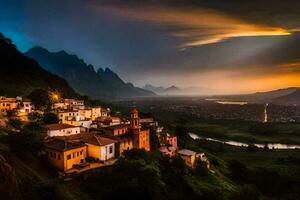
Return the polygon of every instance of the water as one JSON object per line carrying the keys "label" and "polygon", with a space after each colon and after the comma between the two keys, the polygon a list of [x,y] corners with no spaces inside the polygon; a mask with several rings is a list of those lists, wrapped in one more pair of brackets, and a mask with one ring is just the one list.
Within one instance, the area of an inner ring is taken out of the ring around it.
{"label": "water", "polygon": [[249,103],[245,101],[234,101],[223,99],[217,99],[209,98],[204,100],[209,101],[213,101],[219,104],[236,105],[246,105]]}
{"label": "water", "polygon": [[[235,141],[231,140],[223,140],[206,137],[202,137],[197,135],[198,134],[192,133],[188,133],[191,138],[196,139],[202,139],[206,140],[211,141],[222,143],[234,146],[243,147],[248,147],[249,145],[250,144]],[[291,145],[287,144],[277,143],[261,144],[255,143],[253,145],[259,148],[265,148],[266,146],[270,149],[300,149],[300,145]]]}

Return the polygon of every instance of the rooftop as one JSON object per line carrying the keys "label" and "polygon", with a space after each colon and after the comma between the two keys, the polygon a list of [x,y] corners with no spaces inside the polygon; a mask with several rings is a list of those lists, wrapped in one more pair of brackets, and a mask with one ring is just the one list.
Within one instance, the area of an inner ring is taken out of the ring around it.
{"label": "rooftop", "polygon": [[75,126],[66,124],[48,124],[50,125],[46,125],[46,127],[47,129],[52,131],[53,130],[59,130],[71,128],[75,128],[79,126]]}
{"label": "rooftop", "polygon": [[179,154],[189,156],[196,155],[196,152],[195,152],[191,150],[186,149],[182,149],[178,151]]}
{"label": "rooftop", "polygon": [[74,149],[80,148],[85,146],[85,144],[78,142],[71,142],[63,140],[58,139],[54,139],[54,140],[49,141],[45,143],[45,145],[48,149],[49,148],[63,152],[66,151]]}

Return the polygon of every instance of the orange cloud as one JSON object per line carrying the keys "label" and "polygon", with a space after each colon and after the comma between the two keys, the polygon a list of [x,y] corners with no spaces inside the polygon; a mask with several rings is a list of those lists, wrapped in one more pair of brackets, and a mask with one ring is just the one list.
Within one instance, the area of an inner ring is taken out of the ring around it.
{"label": "orange cloud", "polygon": [[103,5],[97,6],[98,12],[108,12],[109,14],[125,16],[128,19],[141,21],[161,24],[178,26],[182,27],[180,31],[171,34],[174,36],[186,38],[187,42],[186,42],[180,46],[182,48],[194,46],[199,46],[219,42],[231,38],[238,37],[261,36],[275,36],[290,35],[292,31],[279,27],[274,27],[263,25],[249,23],[227,15],[223,13],[212,10],[197,8],[198,9],[190,8],[179,9],[171,7],[150,7],[130,6]]}

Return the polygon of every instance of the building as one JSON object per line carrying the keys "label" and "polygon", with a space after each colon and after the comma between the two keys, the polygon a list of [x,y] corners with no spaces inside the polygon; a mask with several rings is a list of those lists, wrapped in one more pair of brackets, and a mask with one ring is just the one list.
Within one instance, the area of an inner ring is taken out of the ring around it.
{"label": "building", "polygon": [[106,127],[103,128],[105,133],[113,136],[117,136],[127,134],[129,130],[129,126],[127,125],[115,125]]}
{"label": "building", "polygon": [[145,149],[146,151],[150,151],[150,131],[149,129],[145,130],[142,130],[141,127],[140,119],[138,115],[138,111],[137,109],[133,109],[131,113],[130,124],[130,131],[133,135],[133,147],[136,148]]}
{"label": "building", "polygon": [[83,109],[85,108],[84,101],[85,100],[71,99],[64,99],[64,103],[68,105],[70,108],[75,109]]}
{"label": "building", "polygon": [[77,142],[70,142],[62,140],[56,139],[52,140],[45,143],[46,148],[45,151],[46,151],[48,160],[53,166],[61,171],[66,171],[73,168],[77,165],[85,164],[85,160],[87,156],[87,147],[85,144]]}
{"label": "building", "polygon": [[177,137],[172,135],[168,133],[162,133],[158,135],[159,142],[161,146],[170,146],[176,149],[178,148],[177,143]]}
{"label": "building", "polygon": [[102,112],[100,111],[102,110],[101,107],[94,107],[92,108],[91,109],[91,118],[92,120],[96,120],[98,118],[102,116]]}
{"label": "building", "polygon": [[57,114],[58,116],[59,122],[63,124],[67,124],[67,121],[80,120],[80,115],[78,110],[72,110],[66,109],[68,110],[59,110]]}
{"label": "building", "polygon": [[171,157],[175,156],[177,152],[177,148],[175,148],[171,146],[161,146],[159,149],[160,152],[165,155],[169,157]]}
{"label": "building", "polygon": [[75,126],[67,124],[49,124],[51,125],[46,125],[47,131],[47,136],[51,137],[58,136],[68,136],[81,133],[80,132],[80,128],[79,126]]}
{"label": "building", "polygon": [[186,149],[182,149],[178,151],[178,155],[181,156],[181,157],[185,162],[187,166],[193,167],[195,166],[196,156],[196,152]]}
{"label": "building", "polygon": [[18,98],[10,98],[2,96],[0,96],[0,112],[5,112],[10,110],[17,109],[19,105],[19,103],[17,99]]}
{"label": "building", "polygon": [[201,161],[206,163],[208,170],[210,167],[210,163],[205,154],[206,153],[197,153],[193,151],[187,149],[183,149],[178,151],[178,155],[180,155],[183,160],[184,158],[184,160],[186,164],[187,165],[193,168],[194,166],[195,168],[195,163],[196,159],[200,159]]}
{"label": "building", "polygon": [[101,108],[101,116],[104,117],[109,117],[110,115],[111,110],[108,108]]}
{"label": "building", "polygon": [[109,138],[98,136],[100,135],[88,134],[83,134],[86,136],[81,139],[87,146],[87,148],[88,156],[93,158],[97,160],[104,161],[111,159],[115,157],[115,143],[118,141]]}
{"label": "building", "polygon": [[23,113],[30,113],[34,111],[34,106],[31,102],[25,101],[19,104],[20,105],[19,107],[19,111]]}

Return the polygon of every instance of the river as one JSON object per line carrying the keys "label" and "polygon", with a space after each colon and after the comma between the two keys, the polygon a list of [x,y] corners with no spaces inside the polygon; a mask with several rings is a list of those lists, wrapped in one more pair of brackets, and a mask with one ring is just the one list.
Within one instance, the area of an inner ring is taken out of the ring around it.
{"label": "river", "polygon": [[[231,140],[223,140],[206,137],[202,137],[197,135],[198,134],[192,133],[188,133],[191,138],[196,139],[202,139],[206,140],[211,141],[222,143],[234,146],[243,147],[248,147],[249,145],[250,144],[235,141]],[[261,144],[255,143],[253,145],[259,148],[265,148],[266,146],[270,149],[300,149],[300,145],[291,145],[287,144],[277,143]]]}

